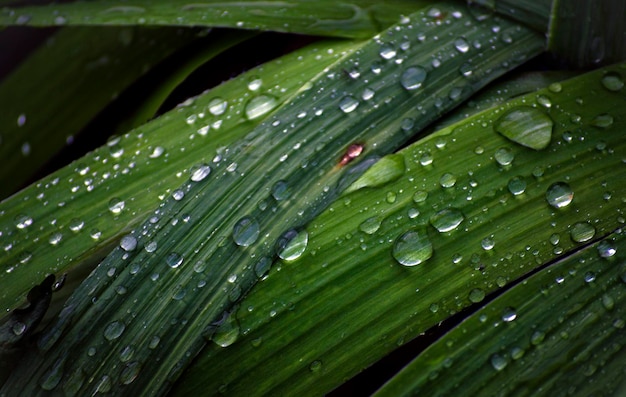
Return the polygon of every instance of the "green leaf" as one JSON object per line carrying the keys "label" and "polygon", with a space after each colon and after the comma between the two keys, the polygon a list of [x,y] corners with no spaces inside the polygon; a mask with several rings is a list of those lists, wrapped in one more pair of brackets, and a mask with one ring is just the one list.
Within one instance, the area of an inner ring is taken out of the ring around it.
{"label": "green leaf", "polygon": [[626,268],[624,264],[626,248],[626,236],[618,231],[525,279],[479,310],[427,349],[375,394],[377,396],[466,394],[555,396],[565,392],[571,395],[622,395],[626,387],[622,374],[625,355],[622,346],[626,312],[624,286],[626,282]]}
{"label": "green leaf", "polygon": [[[49,389],[69,389],[87,393],[104,390],[152,395],[165,391],[205,343],[201,336],[211,338],[224,315],[258,280],[258,273],[277,252],[289,247],[293,238],[303,234],[298,230],[324,207],[381,155],[393,151],[417,131],[491,80],[542,50],[542,38],[533,32],[499,18],[483,23],[469,16],[465,10],[443,2],[436,8],[417,13],[357,48],[354,54],[345,54],[333,66],[239,142],[226,148],[208,173],[207,165],[200,165],[188,180],[167,199],[143,225],[121,240],[120,244],[73,294],[59,317],[37,342],[43,353],[29,352],[4,387],[6,391],[18,387],[26,393],[38,392],[40,384]],[[249,102],[244,116],[252,118],[274,106],[271,97]],[[120,366],[117,353],[132,344],[134,352],[132,360]],[[497,23],[512,40],[493,41],[492,23]],[[356,160],[346,151],[357,142],[365,147]],[[149,348],[157,336],[158,349]],[[85,355],[90,348],[96,349],[92,357]],[[432,39],[421,42],[421,32]],[[298,249],[290,252],[291,261]],[[37,385],[28,382],[37,378]],[[479,43],[470,49],[469,43]]]}
{"label": "green leaf", "polygon": [[[269,113],[252,121],[242,117],[251,99],[260,97],[273,98],[277,106],[288,100],[338,57],[354,51],[361,44],[347,41],[325,41],[269,62],[219,86],[129,133],[112,139],[109,143],[18,193],[0,204],[0,245],[4,248],[0,253],[0,282],[4,285],[0,298],[5,313],[19,305],[27,291],[50,273],[63,273],[86,261],[90,267],[126,233],[149,215],[162,199],[173,192],[195,164],[210,163],[223,152],[222,148],[243,137],[256,125],[262,122]],[[254,81],[263,83],[256,91],[249,90],[249,84]]]}
{"label": "green leaf", "polygon": [[[626,65],[618,65],[578,77],[521,97],[478,114],[427,137],[392,156],[404,158],[406,174],[378,188],[363,187],[342,197],[306,227],[309,246],[297,262],[276,264],[265,279],[241,302],[235,314],[241,336],[227,348],[209,345],[177,385],[174,395],[226,392],[235,395],[324,394],[406,342],[535,269],[624,225],[622,198],[626,196],[623,131],[626,120],[626,100],[623,93],[605,85],[606,76],[625,77]],[[550,116],[554,125],[549,146],[541,151],[531,150],[498,134],[493,125],[510,110],[529,106]],[[429,240],[433,251],[408,252],[423,261],[419,264],[405,261],[406,239]],[[552,106],[546,106],[545,98],[549,96]],[[365,176],[354,184],[362,185]]]}
{"label": "green leaf", "polygon": [[431,3],[427,1],[396,0],[381,2],[373,0],[354,0],[347,2],[339,2],[326,0],[310,1],[207,1],[183,4],[175,2],[144,0],[138,0],[129,5],[126,1],[99,0],[40,6],[28,6],[3,10],[0,16],[0,25],[58,26],[63,25],[161,25],[223,27],[285,32],[353,38],[371,37],[382,29],[398,21],[399,15],[407,15]]}
{"label": "green leaf", "polygon": [[152,29],[131,27],[91,28],[72,27],[62,29],[36,51],[5,79],[0,83],[0,125],[2,129],[0,156],[3,160],[3,165],[0,169],[0,197],[6,197],[29,182],[42,166],[78,134],[82,128],[120,93],[139,77],[176,50],[196,39],[198,31],[193,29]]}

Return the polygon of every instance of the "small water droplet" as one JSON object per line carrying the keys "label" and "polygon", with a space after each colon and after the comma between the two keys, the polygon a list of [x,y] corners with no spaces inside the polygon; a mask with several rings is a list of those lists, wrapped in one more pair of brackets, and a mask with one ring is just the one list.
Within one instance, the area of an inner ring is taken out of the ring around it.
{"label": "small water droplet", "polygon": [[515,196],[520,195],[524,193],[527,186],[526,182],[522,176],[518,176],[514,177],[510,180],[509,181],[507,186],[509,191]]}
{"label": "small water droplet", "polygon": [[277,181],[272,188],[272,195],[277,201],[281,201],[287,199],[291,196],[291,190],[286,182],[282,180]]}
{"label": "small water droplet", "polygon": [[15,322],[11,328],[12,331],[14,335],[18,336],[23,334],[27,327],[25,323],[23,323],[18,321],[16,322]]}
{"label": "small water droplet", "polygon": [[164,148],[160,146],[156,146],[149,155],[150,158],[157,158],[161,156],[164,152],[165,150]]}
{"label": "small water droplet", "polygon": [[426,191],[416,191],[413,196],[413,201],[418,204],[422,203],[426,200],[428,196],[428,192]]}
{"label": "small water droplet", "polygon": [[546,192],[546,199],[550,205],[556,208],[563,208],[569,205],[573,201],[574,193],[570,186],[564,182],[556,182],[549,186]]}
{"label": "small water droplet", "polygon": [[127,385],[133,382],[137,377],[141,369],[141,366],[139,362],[135,361],[127,364],[122,371],[120,375],[120,381],[123,385]]}
{"label": "small water droplet", "polygon": [[246,103],[245,108],[245,115],[248,120],[253,120],[265,115],[274,109],[278,104],[278,100],[273,96],[267,94],[263,94],[252,98]]}
{"label": "small water droplet", "polygon": [[381,225],[381,220],[377,217],[371,217],[362,222],[359,226],[359,229],[363,232],[370,235],[376,233],[374,232],[378,231]]}
{"label": "small water droplet", "polygon": [[444,173],[440,178],[439,182],[442,187],[445,188],[449,188],[453,187],[456,183],[456,176],[450,173]]}
{"label": "small water droplet", "polygon": [[433,251],[432,243],[428,237],[426,230],[409,230],[397,238],[394,244],[392,252],[393,257],[402,265],[407,266],[415,266],[420,264],[432,257]]}
{"label": "small water droplet", "polygon": [[622,78],[618,73],[614,72],[609,72],[603,76],[601,81],[603,86],[610,91],[616,92],[621,90],[624,86],[624,82]]}
{"label": "small water droplet", "polygon": [[64,360],[58,359],[45,373],[40,380],[40,385],[43,390],[51,391],[57,387],[61,380],[63,376],[63,368]]}
{"label": "small water droplet", "polygon": [[106,326],[106,327],[103,334],[105,338],[106,339],[110,341],[116,339],[121,336],[125,329],[125,325],[123,322],[119,321],[114,321],[110,323]]}
{"label": "small water droplet", "polygon": [[309,366],[309,370],[312,372],[319,372],[322,368],[323,366],[321,361],[320,360],[316,360],[312,362],[311,363]]}
{"label": "small water droplet", "polygon": [[63,234],[59,232],[56,232],[51,235],[48,240],[51,245],[57,245],[61,242],[63,238]]}
{"label": "small water droplet", "polygon": [[545,107],[546,108],[550,108],[552,105],[551,99],[548,96],[544,95],[538,95],[536,101],[537,99],[537,103]]}
{"label": "small water droplet", "polygon": [[132,235],[128,235],[121,238],[120,242],[120,246],[123,250],[128,252],[133,251],[136,249],[137,245],[137,239],[133,236]]}
{"label": "small water droplet", "polygon": [[515,157],[514,153],[511,149],[507,147],[503,147],[496,150],[495,155],[494,153],[494,158],[499,165],[502,166],[506,166],[510,165],[513,161]]}
{"label": "small water droplet", "polygon": [[245,247],[249,246],[256,242],[259,236],[260,232],[260,227],[256,219],[250,216],[245,216],[235,223],[233,228],[233,232],[232,236],[236,244],[240,246]]}
{"label": "small water droplet", "polygon": [[428,75],[425,69],[419,66],[411,66],[404,71],[401,77],[400,81],[402,86],[407,90],[414,90],[420,88]]}
{"label": "small water droplet", "polygon": [[339,103],[339,108],[345,113],[349,113],[353,111],[358,107],[359,103],[355,98],[349,95],[343,98]]}
{"label": "small water droplet", "polygon": [[613,243],[607,240],[604,240],[598,244],[597,249],[598,253],[600,257],[607,258],[611,257],[615,255],[617,250],[616,249]]}
{"label": "small water droplet", "polygon": [[287,232],[284,237],[290,239],[287,241],[279,241],[279,248],[281,244],[283,248],[279,250],[278,255],[281,259],[289,262],[294,261],[301,257],[305,251],[307,247],[308,243],[308,233],[305,229],[295,234],[291,233],[296,231]]}
{"label": "small water droplet", "polygon": [[15,224],[18,229],[24,229],[33,224],[33,219],[29,216],[24,214],[20,214],[15,217]]}
{"label": "small water droplet", "polygon": [[500,371],[504,369],[507,365],[508,363],[506,359],[506,358],[501,355],[496,353],[491,356],[490,361],[492,366],[495,370]]}
{"label": "small water droplet", "polygon": [[470,47],[468,42],[463,38],[458,38],[458,39],[454,41],[454,45],[457,50],[462,53],[466,53],[469,49]]}
{"label": "small water droplet", "polygon": [[395,49],[387,45],[386,45],[381,48],[379,54],[382,58],[387,60],[391,59],[395,57],[397,53]]}
{"label": "small water droplet", "polygon": [[271,259],[267,257],[262,257],[255,265],[254,270],[257,277],[260,278],[264,277],[268,272],[272,264],[272,260]]}
{"label": "small water droplet", "polygon": [[240,329],[239,325],[235,316],[231,312],[217,328],[211,336],[211,340],[216,344],[221,347],[227,347],[233,344],[238,338],[240,333]]}
{"label": "small water droplet", "polygon": [[111,213],[115,215],[117,215],[121,213],[125,206],[125,202],[122,200],[116,197],[114,197],[109,201],[108,208]]}
{"label": "small water droplet", "polygon": [[262,85],[262,79],[257,76],[253,77],[252,77],[248,83],[248,89],[251,91],[255,91],[259,90]]}
{"label": "small water droplet", "polygon": [[174,198],[174,200],[179,201],[183,199],[185,195],[184,191],[181,189],[176,189],[172,194],[172,198]]}
{"label": "small water droplet", "polygon": [[544,341],[545,337],[545,333],[542,331],[538,331],[540,330],[536,331],[531,335],[531,336],[530,340],[532,345],[539,345]]}
{"label": "small water droplet", "polygon": [[431,216],[430,221],[431,225],[441,233],[448,232],[456,229],[461,223],[464,219],[464,215],[459,209],[453,208],[448,208],[442,210]]}
{"label": "small water droplet", "polygon": [[76,233],[80,231],[84,226],[84,222],[81,220],[77,218],[74,218],[70,221],[69,226],[69,227],[71,231]]}
{"label": "small water droplet", "polygon": [[219,98],[214,98],[208,103],[208,107],[209,113],[210,113],[215,116],[217,116],[221,115],[227,110],[228,104],[224,99],[217,97]]}
{"label": "small water droplet", "polygon": [[573,241],[580,243],[588,241],[592,239],[595,235],[596,230],[592,225],[586,222],[578,222],[573,225],[570,231],[570,236]]}
{"label": "small water droplet", "polygon": [[150,341],[148,345],[148,348],[150,349],[154,349],[159,346],[160,341],[160,337],[155,335]]}
{"label": "small water droplet", "polygon": [[613,116],[609,115],[611,114],[601,114],[597,116],[592,120],[590,124],[596,127],[601,128],[607,128],[611,126],[613,124],[614,120]]}
{"label": "small water droplet", "polygon": [[505,308],[502,314],[502,320],[506,322],[510,322],[514,321],[517,317],[517,313],[515,309],[510,307],[506,308]]}
{"label": "small water droplet", "polygon": [[191,181],[198,182],[204,179],[210,174],[211,170],[210,166],[206,164],[200,164],[193,168],[192,169],[191,174],[191,178],[190,176]]}
{"label": "small water droplet", "polygon": [[486,237],[488,238],[484,238],[481,242],[481,247],[486,251],[492,250],[494,248],[495,244],[494,240],[490,237]]}
{"label": "small water droplet", "polygon": [[544,149],[550,144],[553,127],[553,121],[550,116],[539,109],[527,106],[523,106],[511,110],[499,118],[494,124],[495,131],[512,141],[526,147],[536,150]]}
{"label": "small water droplet", "polygon": [[486,296],[484,290],[477,288],[470,290],[469,296],[469,300],[473,303],[477,303],[482,301],[485,297]]}
{"label": "small water droplet", "polygon": [[112,385],[112,381],[109,375],[103,375],[98,384],[96,388],[96,393],[107,393],[111,391]]}

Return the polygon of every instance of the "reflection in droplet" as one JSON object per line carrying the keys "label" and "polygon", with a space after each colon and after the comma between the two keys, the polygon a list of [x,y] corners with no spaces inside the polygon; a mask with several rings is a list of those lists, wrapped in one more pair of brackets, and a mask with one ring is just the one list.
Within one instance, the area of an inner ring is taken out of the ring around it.
{"label": "reflection in droplet", "polygon": [[562,208],[567,206],[573,201],[574,193],[570,186],[564,182],[556,182],[549,186],[546,192],[546,199],[550,205],[556,208]]}
{"label": "reflection in droplet", "polygon": [[395,241],[392,252],[393,257],[402,265],[407,266],[415,266],[420,264],[432,257],[433,251],[432,244],[425,230],[410,230],[403,234]]}

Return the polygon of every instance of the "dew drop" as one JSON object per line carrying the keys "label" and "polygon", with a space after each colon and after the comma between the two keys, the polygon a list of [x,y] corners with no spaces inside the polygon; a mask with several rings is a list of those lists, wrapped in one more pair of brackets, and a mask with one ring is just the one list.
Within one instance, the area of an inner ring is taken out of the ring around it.
{"label": "dew drop", "polygon": [[59,232],[55,232],[57,233],[53,233],[48,240],[51,245],[57,245],[61,242],[63,238],[63,234]]}
{"label": "dew drop", "polygon": [[466,53],[468,51],[470,47],[468,42],[463,38],[457,38],[459,39],[455,40],[454,45],[457,50],[462,53]]}
{"label": "dew drop", "polygon": [[570,236],[573,241],[579,243],[585,242],[591,240],[595,235],[596,230],[592,225],[586,222],[578,222],[573,225],[570,231]]}
{"label": "dew drop", "polygon": [[249,216],[245,216],[238,221],[234,226],[232,235],[234,240],[236,244],[240,246],[245,247],[249,246],[256,242],[259,236],[260,232],[260,227],[257,221],[253,217]]}
{"label": "dew drop", "polygon": [[432,243],[428,237],[426,230],[409,230],[397,238],[393,246],[392,255],[401,265],[408,266],[415,266],[420,264],[432,257],[433,251]]}
{"label": "dew drop", "polygon": [[277,182],[276,182],[272,188],[272,195],[277,201],[281,201],[287,199],[291,196],[291,190],[286,182],[282,180],[281,180]]}
{"label": "dew drop", "polygon": [[161,156],[164,152],[165,150],[164,148],[160,146],[156,146],[149,155],[150,158],[157,158]]}
{"label": "dew drop", "polygon": [[422,203],[426,200],[428,196],[428,192],[424,191],[416,191],[413,196],[413,201],[418,204]]}
{"label": "dew drop", "polygon": [[483,250],[488,251],[493,249],[495,245],[495,243],[493,239],[489,237],[485,238],[481,241],[481,246]]}
{"label": "dew drop", "polygon": [[450,173],[444,173],[440,178],[439,182],[442,187],[445,188],[449,188],[453,187],[456,183],[456,176]]}
{"label": "dew drop", "polygon": [[473,303],[477,303],[482,301],[485,297],[486,296],[484,290],[477,288],[470,290],[469,296],[469,300]]}
{"label": "dew drop", "polygon": [[253,77],[248,83],[248,89],[251,91],[255,91],[259,90],[262,85],[262,79],[258,77]]}
{"label": "dew drop", "polygon": [[421,87],[427,76],[426,70],[419,66],[411,66],[405,70],[401,76],[400,82],[402,86],[407,90],[413,90],[417,89]]}
{"label": "dew drop", "polygon": [[306,230],[302,230],[289,239],[284,246],[278,253],[278,256],[282,259],[289,262],[294,261],[301,257],[305,251],[307,247],[308,243],[308,233]]}
{"label": "dew drop", "polygon": [[309,366],[309,370],[312,372],[319,372],[322,368],[323,366],[321,361],[320,360],[316,360],[312,362],[311,363]]}
{"label": "dew drop", "polygon": [[498,354],[493,354],[490,359],[491,364],[494,369],[498,371],[502,370],[506,367],[508,363],[505,357],[502,356]]}
{"label": "dew drop", "polygon": [[71,231],[76,233],[80,231],[84,226],[85,225],[83,221],[77,218],[74,218],[70,221],[69,226],[69,227]]}
{"label": "dew drop", "polygon": [[210,166],[206,164],[201,164],[192,169],[190,180],[194,182],[198,182],[203,180],[204,179],[210,174],[211,170]]}
{"label": "dew drop", "polygon": [[507,186],[509,191],[515,196],[520,195],[524,193],[527,186],[526,182],[523,177],[519,176],[516,176],[509,180],[508,184]]}
{"label": "dew drop", "polygon": [[133,251],[136,249],[137,245],[137,239],[131,235],[128,235],[121,238],[120,242],[120,246],[123,250],[128,252]]}
{"label": "dew drop", "polygon": [[20,214],[15,217],[15,224],[18,229],[24,229],[33,224],[33,219],[29,216],[24,214]]}
{"label": "dew drop", "polygon": [[388,60],[394,58],[396,55],[396,50],[389,46],[383,46],[380,51],[379,54],[382,58]]}
{"label": "dew drop", "polygon": [[122,371],[120,375],[120,381],[123,385],[127,385],[133,382],[137,377],[141,369],[140,363],[135,361],[127,364]]}
{"label": "dew drop", "polygon": [[174,200],[179,201],[183,199],[185,195],[184,191],[181,189],[176,189],[172,194],[172,198],[174,198]]}
{"label": "dew drop", "polygon": [[267,257],[262,257],[255,265],[254,270],[257,277],[260,278],[264,277],[268,272],[272,264],[272,260],[271,259]]}
{"label": "dew drop", "polygon": [[370,235],[376,233],[374,232],[378,231],[381,225],[381,220],[377,217],[371,217],[362,222],[359,226],[359,229],[363,232]]}
{"label": "dew drop", "polygon": [[494,130],[508,139],[523,146],[536,150],[544,149],[550,144],[553,127],[553,121],[550,116],[538,109],[527,106],[523,106],[514,109],[506,113],[497,120],[494,124]]}
{"label": "dew drop", "polygon": [[230,314],[218,327],[215,331],[215,333],[211,336],[211,340],[216,344],[221,347],[227,347],[233,344],[238,339],[240,332],[240,328],[238,323],[234,315]]}
{"label": "dew drop", "polygon": [[183,256],[175,252],[171,252],[166,258],[166,263],[169,267],[174,269],[179,267],[183,262],[184,260]]}
{"label": "dew drop", "polygon": [[621,90],[624,86],[624,82],[622,78],[618,73],[614,72],[609,72],[603,76],[601,81],[603,86],[610,91],[616,92]]}
{"label": "dew drop", "polygon": [[592,125],[599,128],[607,128],[609,127],[613,124],[614,120],[613,116],[609,115],[611,114],[601,114],[597,116],[591,121],[591,125]]}
{"label": "dew drop", "polygon": [[459,209],[453,208],[448,208],[442,210],[431,216],[430,221],[431,225],[440,232],[442,233],[451,231],[457,228],[461,224],[464,219],[464,215]]}
{"label": "dew drop", "polygon": [[278,104],[278,100],[274,96],[263,94],[252,98],[246,103],[245,108],[245,115],[248,120],[253,120],[265,115],[274,109]]}
{"label": "dew drop", "polygon": [[599,256],[603,258],[607,258],[611,257],[615,255],[617,250],[616,249],[612,242],[605,240],[598,244],[597,249]]}
{"label": "dew drop", "polygon": [[510,307],[509,307],[505,309],[504,310],[502,314],[502,320],[506,322],[510,322],[514,321],[517,317],[517,313],[515,309]]}
{"label": "dew drop", "polygon": [[563,208],[569,205],[573,201],[574,193],[570,186],[564,182],[556,182],[549,186],[546,192],[546,199],[548,203],[552,206],[556,208]]}
{"label": "dew drop", "polygon": [[209,113],[210,113],[215,116],[217,116],[221,115],[227,110],[228,104],[224,99],[220,98],[214,98],[208,103],[208,107]]}
{"label": "dew drop", "polygon": [[115,215],[120,214],[124,208],[126,203],[122,200],[118,198],[114,197],[109,201],[108,208],[111,213]]}
{"label": "dew drop", "polygon": [[504,147],[496,150],[495,155],[494,153],[494,158],[499,165],[502,166],[506,166],[510,165],[513,161],[515,157],[513,151],[509,148]]}
{"label": "dew drop", "polygon": [[110,323],[106,326],[106,327],[103,334],[105,338],[106,339],[110,341],[116,339],[121,336],[125,329],[125,325],[123,322],[119,321],[115,321]]}
{"label": "dew drop", "polygon": [[349,95],[343,98],[339,103],[339,108],[345,113],[349,113],[353,111],[358,107],[359,103],[355,98]]}

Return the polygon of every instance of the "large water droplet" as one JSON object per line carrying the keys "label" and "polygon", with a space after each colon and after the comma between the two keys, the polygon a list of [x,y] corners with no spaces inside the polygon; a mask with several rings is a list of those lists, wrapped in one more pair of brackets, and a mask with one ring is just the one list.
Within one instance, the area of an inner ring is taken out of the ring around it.
{"label": "large water droplet", "polygon": [[291,238],[289,240],[279,252],[278,255],[280,258],[286,261],[294,261],[301,257],[305,251],[307,247],[308,243],[308,233],[305,229],[296,234]]}
{"label": "large water droplet", "polygon": [[167,264],[170,268],[177,268],[182,264],[184,260],[183,256],[175,252],[171,252],[165,259]]}
{"label": "large water droplet", "polygon": [[257,221],[253,217],[249,216],[245,216],[238,221],[235,225],[233,229],[233,238],[236,244],[240,246],[246,247],[251,245],[258,239],[260,232],[260,227]]}
{"label": "large water droplet", "polygon": [[610,91],[616,92],[621,90],[624,86],[624,82],[622,78],[618,73],[614,72],[609,72],[602,77],[602,85]]}
{"label": "large water droplet", "polygon": [[257,96],[250,99],[245,106],[245,115],[248,120],[252,120],[260,117],[268,113],[275,108],[279,104],[276,98],[270,95],[263,94],[258,96]]}
{"label": "large water droplet", "polygon": [[573,241],[578,243],[585,242],[591,240],[594,236],[596,231],[594,227],[590,224],[586,222],[578,222],[573,225],[570,231],[570,236]]}
{"label": "large water droplet", "polygon": [[31,225],[32,225],[33,221],[31,217],[27,215],[23,214],[22,214],[15,216],[15,224],[18,229],[24,229]]}
{"label": "large water droplet", "polygon": [[497,150],[494,155],[494,158],[498,164],[502,166],[506,166],[510,165],[513,161],[515,157],[514,153],[513,152],[510,148],[504,147],[497,149]]}
{"label": "large water droplet", "polygon": [[509,181],[507,186],[509,191],[515,196],[520,195],[524,193],[527,186],[526,182],[523,177],[519,176],[515,176],[517,177],[514,177],[510,180]]}
{"label": "large water droplet", "polygon": [[120,247],[125,251],[129,252],[135,250],[137,246],[137,242],[136,238],[131,235],[128,235],[121,238],[120,243]]}
{"label": "large water droplet", "polygon": [[221,98],[214,98],[209,102],[208,107],[209,112],[213,115],[218,116],[223,114],[226,110],[228,105],[226,101]]}
{"label": "large water droplet", "polygon": [[457,228],[461,223],[464,219],[463,213],[459,210],[455,208],[448,208],[438,212],[432,216],[431,215],[430,221],[431,225],[440,232],[448,232],[453,230]]}
{"label": "large water droplet", "polygon": [[403,87],[408,90],[414,90],[421,87],[427,76],[426,70],[419,66],[411,66],[405,70],[401,76],[400,82]]}
{"label": "large water droplet", "polygon": [[597,249],[598,253],[600,257],[607,258],[611,257],[615,255],[617,250],[616,249],[614,245],[611,241],[604,240],[598,244]]}
{"label": "large water droplet", "polygon": [[211,170],[210,166],[206,164],[201,164],[192,169],[190,180],[191,178],[191,181],[198,182],[204,179],[210,174]]}
{"label": "large water droplet", "polygon": [[538,150],[546,148],[550,144],[553,127],[553,121],[550,116],[538,109],[526,106],[522,106],[514,109],[506,113],[497,120],[494,125],[494,130],[508,139],[523,146]]}
{"label": "large water droplet", "polygon": [[457,50],[462,53],[466,53],[468,51],[470,47],[468,42],[463,38],[457,38],[459,39],[455,40],[454,45]]}
{"label": "large water droplet", "polygon": [[395,242],[392,251],[392,255],[401,265],[408,266],[415,266],[420,264],[432,257],[433,251],[432,243],[428,237],[426,230],[410,230],[401,235]]}
{"label": "large water droplet", "polygon": [[106,326],[106,327],[103,334],[105,338],[106,339],[111,341],[112,340],[116,339],[120,336],[121,336],[125,329],[125,325],[123,322],[119,321],[115,321],[110,323]]}
{"label": "large water droplet", "polygon": [[572,201],[574,196],[574,192],[568,184],[563,182],[556,182],[549,186],[546,192],[546,199],[550,205],[556,208],[562,208],[568,206]]}
{"label": "large water droplet", "polygon": [[486,296],[484,290],[477,288],[470,290],[469,296],[469,300],[473,303],[477,303],[482,301],[485,297]]}
{"label": "large water droplet", "polygon": [[223,347],[227,347],[231,345],[238,339],[240,332],[240,328],[236,318],[233,314],[230,314],[217,328],[211,337],[212,341],[219,346]]}
{"label": "large water droplet", "polygon": [[109,202],[109,203],[108,207],[110,212],[115,215],[119,214],[123,210],[125,206],[125,202],[117,197],[113,197]]}
{"label": "large water droplet", "polygon": [[358,107],[359,103],[355,98],[349,95],[342,98],[342,99],[339,103],[339,108],[345,113],[349,113],[353,111]]}

